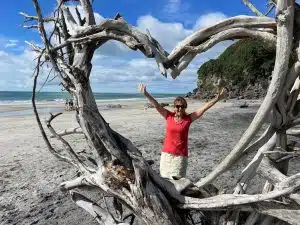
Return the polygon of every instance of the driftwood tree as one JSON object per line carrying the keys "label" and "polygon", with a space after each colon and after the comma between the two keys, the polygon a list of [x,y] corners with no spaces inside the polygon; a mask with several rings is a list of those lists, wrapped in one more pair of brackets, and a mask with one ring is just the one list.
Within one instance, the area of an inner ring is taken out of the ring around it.
{"label": "driftwood tree", "polygon": [[[273,0],[269,2],[270,8],[266,14],[261,13],[255,6],[246,0],[242,1],[257,15],[232,17],[209,27],[196,31],[180,43],[171,53],[167,53],[159,43],[149,33],[145,34],[128,24],[119,14],[113,19],[106,19],[96,24],[91,0],[80,0],[81,9],[72,14],[63,0],[58,0],[57,7],[52,17],[43,17],[38,0],[32,0],[37,14],[33,16],[23,13],[28,28],[38,29],[43,42],[43,47],[28,43],[38,54],[32,101],[40,130],[50,152],[60,160],[70,163],[80,171],[80,176],[74,180],[61,183],[61,189],[70,191],[71,198],[78,205],[88,211],[100,224],[132,224],[133,219],[137,217],[146,224],[193,224],[196,213],[202,216],[202,224],[239,224],[242,218],[246,224],[269,224],[280,223],[300,224],[300,174],[286,176],[290,159],[300,155],[298,150],[286,142],[289,135],[298,136],[300,133],[297,127],[300,123],[300,103],[298,99],[300,88],[300,53],[299,48],[300,32],[300,6],[293,0]],[[139,50],[147,57],[155,59],[162,75],[167,76],[168,69],[174,79],[186,68],[196,55],[207,50],[223,40],[254,38],[276,47],[276,62],[267,94],[253,121],[228,156],[205,177],[194,183],[184,178],[177,180],[164,179],[154,172],[141,153],[129,140],[112,129],[101,115],[97,107],[90,84],[90,76],[92,69],[91,61],[96,50],[110,40],[120,41],[133,50]],[[40,68],[46,60],[52,65],[64,88],[73,96],[79,128],[57,132],[50,123],[59,115],[51,115],[45,124],[52,136],[61,141],[65,148],[63,152],[56,150],[52,145],[42,125],[35,107],[35,90]],[[207,187],[219,176],[244,157],[246,152],[257,152],[249,165],[241,173],[236,189],[230,194],[219,194],[207,191]],[[89,147],[91,157],[80,156],[63,137],[78,132],[83,134]],[[115,207],[118,213],[107,210],[85,195],[90,189],[97,190],[113,199],[111,207]],[[257,173],[267,180],[262,193],[251,195],[245,194],[248,185]],[[254,140],[254,136],[266,121],[266,117],[271,117],[272,121],[268,128],[258,140]],[[45,23],[52,23],[53,27],[52,32],[45,31]],[[275,8],[275,18],[266,17]],[[132,213],[126,216],[122,213],[126,211]],[[53,36],[57,41],[53,42]]]}

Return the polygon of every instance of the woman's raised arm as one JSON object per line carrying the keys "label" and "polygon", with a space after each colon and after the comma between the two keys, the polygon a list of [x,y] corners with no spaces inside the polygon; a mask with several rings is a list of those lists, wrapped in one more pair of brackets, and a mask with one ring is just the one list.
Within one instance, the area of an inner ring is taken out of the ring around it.
{"label": "woman's raised arm", "polygon": [[206,111],[214,105],[219,101],[223,99],[227,96],[227,89],[225,88],[223,88],[217,95],[215,98],[208,102],[204,105],[192,113],[191,112],[191,117],[192,121],[193,121],[201,117],[204,113]]}
{"label": "woman's raised arm", "polygon": [[153,104],[157,111],[165,118],[167,117],[168,110],[167,110],[158,103],[151,95],[151,94],[148,93],[146,89],[146,85],[145,85],[141,83],[138,86],[138,88],[140,92],[141,93],[146,96],[150,103]]}

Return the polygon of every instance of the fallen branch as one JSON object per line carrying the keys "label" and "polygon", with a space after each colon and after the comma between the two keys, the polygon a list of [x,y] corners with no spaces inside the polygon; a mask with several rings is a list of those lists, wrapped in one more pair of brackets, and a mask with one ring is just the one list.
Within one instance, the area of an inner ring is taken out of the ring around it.
{"label": "fallen branch", "polygon": [[[234,162],[241,156],[243,151],[251,141],[255,134],[260,128],[264,122],[270,111],[276,103],[279,96],[281,94],[280,91],[284,84],[288,69],[289,58],[292,46],[292,41],[293,37],[290,35],[293,29],[293,23],[294,9],[294,4],[290,2],[285,3],[291,5],[283,5],[278,9],[281,13],[277,16],[284,15],[286,19],[277,25],[277,40],[276,57],[274,70],[271,82],[264,100],[259,109],[252,122],[241,138],[237,144],[227,157],[209,174],[204,178],[195,184],[199,187],[201,187],[209,183],[215,179],[219,175],[233,165]],[[288,56],[285,58],[280,57],[283,55]]]}
{"label": "fallen branch", "polygon": [[243,3],[254,13],[258,16],[264,16],[264,14],[259,11],[254,5],[247,0],[242,0]]}
{"label": "fallen branch", "polygon": [[85,186],[92,186],[92,183],[87,177],[83,176],[81,177],[75,178],[75,179],[70,181],[66,181],[60,184],[60,189],[64,191],[72,190],[72,189]]}
{"label": "fallen branch", "polygon": [[203,199],[198,199],[187,197],[185,197],[184,202],[179,204],[178,207],[184,209],[196,209],[201,210],[218,209],[235,206],[239,205],[243,205],[253,203],[264,201],[277,198],[281,196],[290,194],[292,193],[300,187],[300,183],[296,183],[294,186],[290,186],[281,190],[276,190],[266,193],[262,194],[250,195],[244,194],[240,195],[230,194],[225,194],[212,197]]}
{"label": "fallen branch", "polygon": [[[66,129],[57,133],[57,135],[61,137],[64,136],[74,134],[83,134],[82,129],[79,127],[75,127],[77,128],[72,128]],[[54,135],[49,136],[52,138],[53,138],[57,137]]]}
{"label": "fallen branch", "polygon": [[128,223],[124,223],[120,221],[116,221],[116,219],[112,217],[112,215],[106,210],[105,210],[99,206],[99,205],[81,194],[77,192],[72,191],[70,192],[72,200],[79,206],[85,210],[90,214],[92,215],[95,220],[99,223],[107,224],[112,225],[129,225]]}

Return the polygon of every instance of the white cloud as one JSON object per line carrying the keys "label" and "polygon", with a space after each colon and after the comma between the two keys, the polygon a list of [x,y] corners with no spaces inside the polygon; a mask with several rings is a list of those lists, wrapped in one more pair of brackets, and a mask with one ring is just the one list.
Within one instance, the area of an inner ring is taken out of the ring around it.
{"label": "white cloud", "polygon": [[18,45],[17,44],[20,42],[17,40],[8,40],[8,42],[3,46],[6,48],[14,47]]}
{"label": "white cloud", "polygon": [[168,51],[169,51],[175,47],[175,44],[182,40],[188,35],[192,33],[192,30],[185,29],[182,23],[167,23],[159,21],[158,19],[150,15],[146,15],[139,18],[137,22],[138,30],[139,28],[142,32],[146,32],[146,29],[148,29],[153,37],[157,39],[162,46]]}
{"label": "white cloud", "polygon": [[[218,45],[212,49],[198,56],[179,77],[175,81],[170,78],[166,79],[160,74],[154,59],[147,59],[139,52],[130,51],[119,42],[111,41],[101,47],[99,51],[95,54],[93,61],[93,68],[91,78],[92,85],[95,91],[102,92],[106,91],[123,92],[135,92],[137,83],[141,81],[147,84],[151,92],[173,92],[182,93],[187,92],[196,87],[197,74],[197,70],[202,63],[219,55],[229,44],[227,43]],[[27,50],[20,54],[9,52],[7,48],[6,50],[0,52],[0,90],[29,90],[32,86],[32,74],[34,66],[33,60],[35,56],[33,52]],[[137,21],[137,28],[144,32],[149,29],[152,36],[156,38],[166,50],[171,51],[178,42],[182,41],[185,37],[194,31],[185,27],[182,23],[168,22],[163,22],[150,15],[146,15],[140,17]],[[226,18],[225,14],[219,13],[212,13],[202,16],[195,22],[193,27],[204,27],[219,20]],[[44,90],[52,90],[59,91],[58,80],[55,80],[44,88]],[[47,74],[47,67],[43,76],[40,80],[39,85],[42,84]],[[104,18],[99,15],[99,19]]]}
{"label": "white cloud", "polygon": [[[120,58],[103,57],[98,61],[104,66],[97,66],[98,62],[93,63],[95,64],[92,76],[92,83],[95,88],[102,86],[102,88],[98,90],[100,91],[104,88],[108,88],[118,90],[119,92],[126,91],[132,92],[136,90],[136,83],[141,82],[147,83],[151,91],[158,92],[165,92],[182,93],[190,91],[196,87],[197,79],[197,71],[200,65],[208,60],[216,57],[233,42],[229,41],[218,44],[213,48],[197,56],[194,60],[181,74],[175,81],[170,77],[167,79],[163,78],[160,74],[155,61],[153,59],[139,58],[127,61]],[[153,36],[161,43],[164,48],[169,50],[173,48],[178,42],[183,40],[193,30],[186,29],[181,23],[164,23],[149,15],[139,18],[137,27],[142,30],[148,28]],[[118,60],[118,63],[111,64],[114,60]]]}
{"label": "white cloud", "polygon": [[[68,6],[68,7],[71,13],[77,24],[79,24],[79,19],[76,12],[76,6],[72,5]],[[54,27],[54,23],[53,22],[49,22],[44,24],[46,32],[52,32]],[[98,24],[105,18],[102,16],[98,13],[94,13],[95,18],[96,22],[96,24]],[[82,20],[84,17],[84,12],[82,6],[77,6],[78,11],[80,14]],[[72,29],[70,29],[70,26],[67,20],[66,22],[68,27],[71,35],[75,33],[72,33]]]}
{"label": "white cloud", "polygon": [[92,75],[92,79],[96,82],[100,83],[115,82],[134,82],[136,83],[141,81],[146,82],[150,82],[163,79],[162,77],[156,75],[157,69],[156,62],[152,59],[139,58],[135,59],[127,60],[123,60],[119,58],[115,60],[112,60],[111,57],[102,58],[99,64],[94,60],[94,65]]}
{"label": "white cloud", "polygon": [[[97,54],[101,54],[106,55],[115,56],[122,53],[123,52],[127,52],[128,48],[123,45],[122,43],[115,41],[109,41],[103,45],[97,52]],[[73,5],[68,6],[68,7],[78,25],[79,23],[79,19],[76,12],[76,7]],[[52,23],[47,23],[45,24],[45,28],[48,33],[52,32],[54,27],[54,23],[50,22]],[[95,19],[97,24],[104,20],[104,17],[98,13],[94,13]],[[77,8],[80,14],[82,20],[84,17],[84,12],[82,6],[77,6]],[[67,21],[67,25],[69,29],[69,33],[72,35],[76,34],[75,33],[71,28],[69,23]],[[58,37],[53,36],[55,37],[52,39],[52,43],[57,44],[58,44]]]}
{"label": "white cloud", "polygon": [[[79,24],[79,20],[76,12],[76,7],[74,6],[69,6],[70,11],[77,23]],[[95,13],[94,11],[94,15],[96,22],[96,24],[98,24],[105,18],[103,17],[98,13]],[[77,6],[77,8],[80,14],[82,19],[84,18],[84,12],[82,6]]]}
{"label": "white cloud", "polygon": [[[0,90],[31,90],[33,83],[32,76],[35,66],[35,58],[37,57],[36,53],[28,50],[25,50],[22,54],[16,55],[16,54],[3,51],[0,51],[0,80],[5,81],[0,83]],[[48,71],[47,67],[41,69],[41,74],[39,84],[43,83],[43,81]]]}
{"label": "white cloud", "polygon": [[228,17],[224,14],[220,12],[213,12],[215,13],[210,13],[200,16],[196,22],[194,26],[194,29],[203,28],[216,24],[216,23],[221,21],[227,18]]}

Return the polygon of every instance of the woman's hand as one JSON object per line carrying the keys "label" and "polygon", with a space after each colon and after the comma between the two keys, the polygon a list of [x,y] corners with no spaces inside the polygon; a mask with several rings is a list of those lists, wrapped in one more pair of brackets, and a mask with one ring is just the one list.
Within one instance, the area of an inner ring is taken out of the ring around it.
{"label": "woman's hand", "polygon": [[227,97],[228,93],[228,89],[226,88],[222,88],[220,92],[218,93],[217,98],[219,100],[225,99]]}
{"label": "woman's hand", "polygon": [[145,85],[141,83],[139,84],[138,85],[138,89],[140,93],[145,95],[146,91],[146,85]]}

